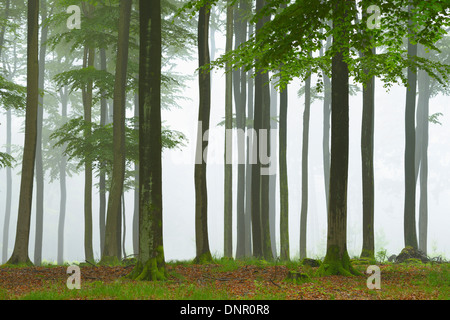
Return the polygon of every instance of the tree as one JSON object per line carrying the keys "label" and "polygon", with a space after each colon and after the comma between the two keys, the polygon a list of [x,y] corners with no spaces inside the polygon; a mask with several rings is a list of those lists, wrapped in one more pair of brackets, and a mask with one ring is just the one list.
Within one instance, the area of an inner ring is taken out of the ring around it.
{"label": "tree", "polygon": [[[232,129],[233,115],[232,109],[233,81],[233,75],[228,64],[225,71],[226,73],[225,96],[225,128],[224,177],[224,256],[227,257],[232,258],[232,216],[233,210],[232,181],[233,183],[232,174],[232,134],[230,134]],[[234,8],[228,0],[227,5],[226,41],[226,52],[228,52],[232,49],[233,37],[233,12]]]}
{"label": "tree", "polygon": [[[84,219],[85,223],[84,238],[85,260],[94,262],[93,243],[92,211],[92,163],[86,160],[84,174],[85,178],[84,201]],[[88,124],[92,121],[93,90],[93,79],[88,79],[87,85],[82,89],[84,113],[84,119]],[[91,43],[86,43],[84,49],[83,68],[93,68],[95,61],[95,49]],[[87,4],[83,3],[83,9],[88,19],[92,19],[94,8],[92,4]],[[86,128],[85,133],[85,139],[89,139],[91,132],[90,128]]]}
{"label": "tree", "polygon": [[[406,90],[405,128],[405,147],[404,160],[405,164],[404,169],[404,183],[405,187],[404,208],[404,239],[405,247],[410,246],[416,249],[418,248],[416,231],[415,212],[416,191],[415,178],[415,114],[417,82],[417,68],[414,66],[410,66],[407,71],[408,81],[408,86]],[[408,38],[408,55],[414,59],[417,55],[417,43],[413,43],[414,39]],[[411,14],[413,10],[413,6],[409,5],[408,10]],[[412,19],[408,22],[412,28]],[[411,28],[411,33],[413,32]]]}
{"label": "tree", "polygon": [[[375,256],[374,229],[374,167],[373,163],[374,143],[374,119],[375,97],[375,78],[371,77],[363,86],[363,105],[361,131],[361,152],[362,174],[363,208],[363,222],[362,226],[363,234],[363,240],[361,256],[363,258],[373,259]],[[370,55],[376,54],[375,48],[367,47],[360,51],[360,56],[364,55],[370,58]],[[366,17],[366,3],[363,3],[363,16]],[[368,73],[367,68],[364,73]]]}
{"label": "tree", "polygon": [[199,127],[196,156],[202,158],[196,161],[194,173],[196,205],[195,213],[196,245],[196,261],[200,262],[209,261],[212,259],[209,247],[207,216],[207,180],[206,182],[207,141],[205,141],[205,133],[209,130],[211,101],[210,84],[210,71],[201,69],[210,63],[208,42],[210,10],[208,5],[204,5],[199,9],[198,28],[198,46],[199,68],[199,114],[198,119]]}
{"label": "tree", "polygon": [[[394,5],[389,1],[379,3],[383,17],[384,28],[369,30],[362,35],[358,35],[359,30],[367,29],[367,19],[354,24],[356,12],[353,2],[338,0],[323,2],[304,0],[290,4],[286,9],[282,10],[253,37],[248,40],[245,45],[215,61],[214,66],[223,66],[224,61],[231,59],[235,68],[251,63],[250,67],[266,70],[278,70],[281,63],[289,61],[277,76],[279,86],[283,87],[295,77],[304,78],[310,68],[314,74],[320,70],[331,70],[332,80],[332,125],[331,148],[330,185],[328,212],[328,226],[327,253],[323,264],[316,273],[320,274],[352,274],[358,272],[351,266],[346,247],[346,217],[348,154],[348,113],[349,75],[353,76],[356,82],[364,83],[373,76],[379,76],[386,86],[398,82],[407,85],[407,79],[403,73],[403,69],[408,66],[424,69],[441,82],[447,81],[450,67],[438,62],[431,62],[425,59],[415,59],[405,53],[403,39],[410,36],[407,20],[413,17],[416,24],[424,28],[413,40],[434,49],[434,42],[443,35],[442,27],[449,23],[449,17],[441,15],[442,10],[449,9],[441,4],[431,7],[418,0],[411,0],[417,9],[413,15],[403,10],[405,1],[400,0]],[[354,53],[366,47],[377,47],[389,42],[389,50],[369,57],[354,58]],[[328,36],[333,36],[333,43],[324,56],[311,57],[306,53],[320,50],[323,41]],[[276,8],[283,0],[273,0],[252,18],[256,21]],[[327,26],[325,22],[330,20],[334,23],[332,27]],[[428,25],[430,20],[437,22],[432,26]],[[367,42],[368,35],[372,35],[371,39]],[[364,68],[370,73],[363,73]],[[321,33],[324,28],[326,33]]]}
{"label": "tree", "polygon": [[[42,260],[43,223],[44,213],[44,174],[42,148],[42,128],[44,108],[44,96],[40,94],[38,104],[38,114],[37,137],[36,162],[36,173],[35,171],[36,179],[36,227],[35,238],[34,261],[34,265],[40,265]],[[47,18],[47,0],[43,0],[41,3],[42,16],[41,43],[39,53],[39,90],[44,90],[45,70],[45,61],[47,50],[47,46],[46,44],[48,32],[48,26],[44,24]]]}
{"label": "tree", "polygon": [[19,202],[18,216],[15,243],[13,252],[7,264],[31,264],[28,253],[32,200],[33,183],[36,148],[37,126],[38,99],[39,95],[38,84],[39,71],[38,54],[38,39],[39,27],[38,23],[39,17],[39,0],[28,0],[28,17],[27,64],[27,101],[25,125],[25,136]]}
{"label": "tree", "polygon": [[129,34],[132,2],[124,0],[120,2],[119,34],[116,73],[116,77],[114,91],[113,110],[114,114],[113,127],[113,139],[114,157],[111,186],[109,196],[106,226],[105,233],[105,245],[102,258],[102,263],[108,263],[116,259],[121,260],[121,241],[120,237],[121,217],[121,197],[123,192],[123,188],[125,171],[125,110],[127,71]]}
{"label": "tree", "polygon": [[140,165],[139,178],[140,201],[139,206],[139,253],[138,262],[129,277],[138,280],[163,280],[166,276],[163,244],[162,193],[162,168],[161,157],[162,153],[161,140],[161,58],[162,53],[161,34],[161,1],[157,0],[148,1],[142,0],[139,2],[140,10],[140,56],[139,79],[139,160]]}
{"label": "tree", "polygon": [[290,258],[289,239],[289,202],[288,183],[287,160],[286,154],[287,146],[287,122],[288,100],[288,89],[287,86],[280,91],[280,104],[279,127],[279,169],[280,191],[280,259],[287,262]]}
{"label": "tree", "polygon": [[307,77],[305,84],[305,106],[303,116],[303,130],[302,153],[302,187],[300,223],[300,241],[299,245],[300,249],[300,259],[304,259],[307,255],[306,248],[306,243],[307,223],[308,201],[308,157],[309,135],[310,105],[311,107],[311,78]]}

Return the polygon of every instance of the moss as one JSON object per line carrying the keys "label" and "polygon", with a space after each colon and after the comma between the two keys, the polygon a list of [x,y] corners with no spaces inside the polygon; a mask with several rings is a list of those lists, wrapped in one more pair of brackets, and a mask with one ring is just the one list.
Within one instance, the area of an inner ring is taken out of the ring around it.
{"label": "moss", "polygon": [[316,276],[341,275],[348,276],[359,275],[363,275],[352,266],[349,256],[346,250],[341,256],[338,246],[332,246],[327,249],[327,253],[325,258],[322,264],[316,272]]}
{"label": "moss", "polygon": [[284,281],[297,284],[302,284],[304,283],[311,282],[311,278],[310,277],[307,273],[303,273],[295,271],[289,271]]}
{"label": "moss", "polygon": [[106,266],[116,266],[121,265],[121,263],[117,257],[115,256],[105,256],[100,260],[99,265]]}
{"label": "moss", "polygon": [[194,261],[195,264],[201,264],[212,263],[213,261],[213,259],[211,253],[208,251],[195,258]]}
{"label": "moss", "polygon": [[165,266],[164,251],[162,246],[160,246],[155,249],[155,256],[151,258],[144,262],[139,259],[132,272],[126,276],[126,278],[138,281],[142,280],[147,281],[163,281],[167,279],[167,272]]}
{"label": "moss", "polygon": [[301,260],[301,265],[306,266],[315,267],[319,267],[321,264],[321,262],[322,261],[309,258],[305,258]]}
{"label": "moss", "polygon": [[407,259],[403,262],[405,263],[409,263],[422,264],[422,261],[420,259],[414,258],[409,258],[411,259]]}
{"label": "moss", "polygon": [[373,260],[375,259],[375,255],[374,251],[365,249],[363,249],[361,254],[360,257],[362,259],[368,259]]}

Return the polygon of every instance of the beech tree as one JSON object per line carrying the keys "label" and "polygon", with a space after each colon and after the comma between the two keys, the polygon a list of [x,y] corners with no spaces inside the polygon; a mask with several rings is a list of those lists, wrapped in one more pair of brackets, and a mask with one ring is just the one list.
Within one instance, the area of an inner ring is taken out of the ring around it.
{"label": "beech tree", "polygon": [[28,23],[27,44],[27,93],[24,147],[20,190],[18,216],[16,234],[14,248],[12,255],[6,264],[32,264],[28,252],[30,228],[33,185],[36,148],[38,102],[39,92],[38,88],[39,66],[38,60],[39,42],[38,36],[39,30],[39,0],[30,0],[28,3],[28,12],[27,19]]}
{"label": "beech tree", "polygon": [[[408,55],[403,46],[403,39],[411,37],[409,20],[413,18],[416,28],[420,26],[420,33],[414,35],[414,41],[424,44],[429,48],[435,48],[434,42],[441,37],[444,32],[442,26],[448,25],[449,17],[440,13],[449,8],[440,3],[430,6],[418,0],[404,1],[380,1],[378,4],[383,16],[383,28],[368,29],[368,18],[363,18],[359,23],[355,21],[357,9],[361,9],[361,2],[355,6],[353,1],[336,0],[323,2],[306,0],[289,3],[285,10],[276,11],[280,4],[289,2],[275,0],[270,2],[252,18],[254,22],[271,13],[276,13],[274,18],[237,50],[227,54],[212,64],[222,68],[225,61],[232,60],[234,69],[245,66],[268,71],[279,70],[279,66],[284,63],[283,68],[276,74],[279,86],[283,87],[295,77],[305,78],[309,69],[315,74],[324,69],[331,77],[331,150],[327,250],[324,261],[317,274],[357,274],[356,270],[351,266],[346,244],[347,196],[348,166],[348,111],[349,77],[353,75],[355,82],[364,83],[374,76],[379,76],[386,86],[396,83],[409,84],[403,70],[408,66],[423,69],[443,83],[448,80],[449,66],[444,64]],[[374,55],[355,57],[355,53],[365,48],[380,47],[384,43],[389,43],[389,49]],[[319,51],[328,36],[332,37],[333,43],[323,56],[309,56],[309,52]],[[415,12],[404,11],[405,6],[414,4]],[[433,26],[428,25],[429,20],[437,21]],[[332,21],[332,28],[325,22]],[[362,35],[359,30],[367,30]],[[319,81],[319,89],[323,84]]]}

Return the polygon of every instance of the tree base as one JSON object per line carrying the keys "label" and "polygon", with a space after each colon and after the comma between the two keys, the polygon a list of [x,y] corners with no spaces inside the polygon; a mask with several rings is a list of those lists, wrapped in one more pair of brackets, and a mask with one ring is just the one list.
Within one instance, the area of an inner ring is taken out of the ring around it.
{"label": "tree base", "polygon": [[325,258],[323,262],[314,275],[319,277],[322,276],[338,275],[349,276],[362,276],[363,274],[358,271],[352,265],[349,256],[346,250],[341,256],[339,253],[339,249],[336,247],[332,247],[327,249],[327,253]]}
{"label": "tree base", "polygon": [[14,253],[6,263],[5,265],[20,266],[28,267],[35,266],[27,256],[25,260],[24,258],[14,255]]}
{"label": "tree base", "polygon": [[211,263],[213,262],[213,260],[212,256],[210,252],[208,252],[201,254],[202,255],[196,257],[193,262],[196,264],[200,264]]}
{"label": "tree base", "polygon": [[117,257],[115,256],[103,256],[98,264],[102,266],[117,266],[121,264],[121,263]]}
{"label": "tree base", "polygon": [[158,263],[157,258],[152,258],[144,264],[140,261],[138,261],[132,272],[125,277],[127,279],[139,281],[163,281],[167,280],[167,274],[165,268],[164,263]]}

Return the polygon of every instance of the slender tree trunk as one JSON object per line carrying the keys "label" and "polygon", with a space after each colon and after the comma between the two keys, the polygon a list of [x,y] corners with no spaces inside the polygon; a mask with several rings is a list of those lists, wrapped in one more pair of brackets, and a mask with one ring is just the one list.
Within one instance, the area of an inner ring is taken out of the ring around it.
{"label": "slender tree trunk", "polygon": [[[1,56],[4,43],[5,34],[6,30],[6,25],[3,25],[0,31],[0,58]],[[7,0],[5,4],[5,6],[4,17],[5,21],[9,18],[10,4],[10,0]]]}
{"label": "slender tree trunk", "polygon": [[[323,113],[323,139],[322,143],[323,157],[324,183],[325,187],[325,192],[327,211],[328,213],[329,199],[329,191],[330,169],[330,137],[331,103],[331,82],[329,77],[323,71],[324,90]],[[331,39],[327,40],[327,48],[331,43]]]}
{"label": "slender tree trunk", "polygon": [[[8,253],[9,231],[11,211],[12,184],[12,171],[10,167],[6,167],[6,196],[5,213],[3,229],[2,250],[2,263],[6,262],[8,258]],[[11,123],[12,119],[10,107],[6,111],[6,153],[11,155]],[[0,32],[0,57],[1,57],[5,34],[6,26],[3,26]],[[9,18],[10,0],[7,0],[5,6],[5,20]]]}
{"label": "slender tree trunk", "polygon": [[[206,173],[207,165],[207,147],[208,143],[205,138],[205,132],[209,131],[211,101],[210,82],[210,71],[199,71],[199,95],[200,99],[199,108],[199,127],[196,156],[200,159],[196,159],[195,170],[194,174],[196,203],[195,216],[196,252],[196,262],[211,261],[212,259],[209,246],[207,216],[207,177]],[[199,68],[210,63],[208,43],[209,25],[210,12],[204,5],[200,10],[198,24],[198,44]]]}
{"label": "slender tree trunk", "polygon": [[[246,239],[247,235],[245,226],[246,222],[245,198],[246,194],[245,186],[246,180],[245,172],[246,168],[245,159],[245,140],[238,138],[237,142],[238,162],[237,189],[237,200],[237,235],[236,258],[242,258],[246,256]],[[236,117],[236,126],[239,133],[244,133],[246,126],[246,118],[247,82],[246,72],[241,68],[233,72],[234,95],[235,99]],[[239,7],[235,6],[234,22],[235,38],[235,49],[242,43],[246,41],[247,26],[247,22],[244,18],[244,14],[248,11],[247,5],[245,1],[241,0]]]}
{"label": "slender tree trunk", "polygon": [[307,77],[305,84],[305,107],[303,117],[303,131],[302,154],[302,196],[300,220],[300,260],[307,256],[306,246],[307,236],[306,238],[307,228],[307,222],[308,200],[308,159],[309,137],[310,108],[311,102],[311,78]]}
{"label": "slender tree trunk", "polygon": [[287,161],[287,122],[288,100],[288,87],[286,86],[280,93],[279,140],[279,168],[280,190],[280,259],[283,261],[290,261],[289,235],[289,207],[288,184]]}
{"label": "slender tree trunk", "polygon": [[[276,183],[277,177],[276,170],[278,165],[277,148],[277,140],[270,140],[270,147],[271,165],[275,170],[273,174],[269,175],[269,220],[270,234],[272,254],[273,257],[277,257],[276,234]],[[277,120],[278,114],[278,95],[277,91],[273,82],[271,82],[270,91],[271,89],[270,100],[270,132],[276,132],[278,129],[278,124]]]}
{"label": "slender tree trunk", "polygon": [[[419,92],[417,116],[417,127],[420,123],[421,128],[420,132],[416,132],[416,144],[420,142],[420,153],[418,156],[419,160],[420,172],[419,216],[419,249],[425,254],[427,254],[427,240],[428,218],[428,142],[429,120],[429,101],[431,92],[430,91],[430,76],[424,71],[420,71],[418,75],[418,86]],[[428,54],[424,52],[423,47],[422,46],[421,55],[427,58]]]}
{"label": "slender tree trunk", "polygon": [[[415,179],[415,117],[417,82],[417,70],[412,67],[408,67],[407,75],[408,77],[408,86],[406,92],[405,126],[405,149],[404,158],[405,164],[404,173],[405,177],[404,218],[404,237],[405,247],[410,246],[416,249],[418,248],[417,239],[415,216],[416,188]],[[408,42],[408,54],[412,59],[417,56],[417,44],[412,44],[410,40]],[[409,9],[410,13],[412,9],[410,5]]]}
{"label": "slender tree trunk", "polygon": [[340,29],[341,36],[334,39],[334,44],[342,50],[332,57],[331,127],[331,147],[330,180],[328,219],[327,246],[326,256],[321,266],[316,273],[320,275],[340,274],[349,275],[358,273],[351,265],[346,246],[347,238],[347,196],[348,174],[349,130],[349,71],[348,66],[344,59],[344,54],[349,49],[343,49],[349,44],[349,30],[345,30],[345,19],[352,5],[349,1],[341,0],[336,3],[335,10],[333,14],[333,29]]}
{"label": "slender tree trunk", "polygon": [[[139,254],[139,163],[138,161],[134,163],[135,169],[135,173],[134,180],[135,178],[134,195],[134,203],[133,224],[133,248],[134,254]],[[136,92],[135,97],[135,106],[134,115],[137,119],[139,116],[139,96]],[[135,129],[138,130],[139,128],[139,124],[137,120],[135,123]]]}
{"label": "slender tree trunk", "polygon": [[[231,67],[229,62],[227,62],[225,67],[226,71],[225,105],[225,147],[224,158],[225,162],[224,167],[224,245],[224,256],[231,258],[232,256],[232,215],[233,211],[232,180],[232,133],[232,120],[233,114],[232,110],[233,80]],[[232,51],[233,35],[233,11],[234,9],[229,0],[227,3],[226,39],[226,52]]]}
{"label": "slender tree trunk", "polygon": [[[246,137],[247,137],[246,171],[245,194],[246,195],[245,200],[245,256],[250,258],[253,254],[252,233],[252,171],[253,166],[250,162],[251,153],[250,146],[254,145],[253,135],[249,134],[249,132],[253,132],[254,112],[254,91],[253,70],[250,70],[248,77],[248,99],[247,108],[248,118],[246,126],[247,133]],[[253,34],[253,24],[249,23],[249,35]]]}
{"label": "slender tree trunk", "polygon": [[162,52],[161,35],[161,0],[140,0],[140,56],[139,79],[139,161],[140,165],[139,178],[139,255],[137,264],[128,277],[139,280],[162,280],[166,278],[165,264],[163,244],[163,210],[162,187],[162,173],[161,116],[161,56]]}
{"label": "slender tree trunk", "polygon": [[[374,119],[375,97],[375,77],[368,80],[363,88],[363,106],[361,130],[361,151],[362,173],[363,208],[363,226],[362,224],[363,238],[362,251],[360,256],[371,259],[375,258],[374,227],[374,165],[373,161],[374,149]],[[360,56],[370,56],[376,53],[375,48],[366,47],[360,54]],[[366,74],[370,71],[366,69],[364,71]],[[363,17],[366,16],[364,12]]]}
{"label": "slender tree trunk", "polygon": [[[100,242],[100,250],[101,256],[103,256],[104,244],[105,240],[106,210],[106,174],[104,170],[100,169],[99,178],[99,220]],[[100,126],[106,126],[108,119],[108,108],[107,99],[105,96],[106,93],[102,93],[100,115]],[[103,47],[100,50],[100,67],[102,71],[107,71],[107,62],[106,51]]]}
{"label": "slender tree trunk", "polygon": [[[64,262],[64,231],[66,211],[66,201],[67,197],[66,182],[66,174],[67,160],[65,155],[62,155],[59,165],[60,177],[60,212],[58,226],[58,240],[57,257],[57,261],[58,265],[62,265]],[[67,120],[67,109],[68,99],[67,88],[65,88],[60,90],[60,94],[62,109],[61,116],[62,114],[62,121],[65,123]]]}
{"label": "slender tree trunk", "polygon": [[32,202],[33,185],[36,148],[37,126],[38,100],[39,93],[38,86],[39,71],[38,54],[39,12],[39,0],[28,0],[28,7],[27,73],[27,103],[25,119],[25,136],[22,169],[18,214],[17,226],[14,250],[7,264],[31,264],[28,252]]}
{"label": "slender tree trunk", "polygon": [[[6,198],[5,213],[3,229],[2,252],[2,263],[6,262],[8,258],[9,229],[10,224],[11,210],[12,185],[12,171],[10,167],[6,167]],[[10,109],[7,109],[6,114],[6,153],[11,154],[11,124],[12,118]]]}
{"label": "slender tree trunk", "polygon": [[113,165],[111,185],[108,202],[107,218],[105,232],[105,245],[102,260],[103,263],[110,263],[121,258],[121,199],[123,192],[123,187],[125,171],[125,124],[126,102],[126,83],[127,77],[129,32],[131,17],[131,12],[132,2],[127,0],[121,0],[120,5],[119,31],[118,48],[114,93],[113,142]]}
{"label": "slender tree trunk", "polygon": [[[39,94],[38,107],[37,141],[36,158],[36,214],[34,260],[35,265],[41,265],[42,257],[43,227],[44,209],[44,176],[42,148],[42,131],[44,107],[44,97]],[[41,31],[41,43],[39,55],[39,89],[44,91],[45,71],[45,60],[47,48],[46,44],[48,32],[48,27],[44,26]],[[46,0],[41,1],[42,21],[47,20],[47,11]]]}

